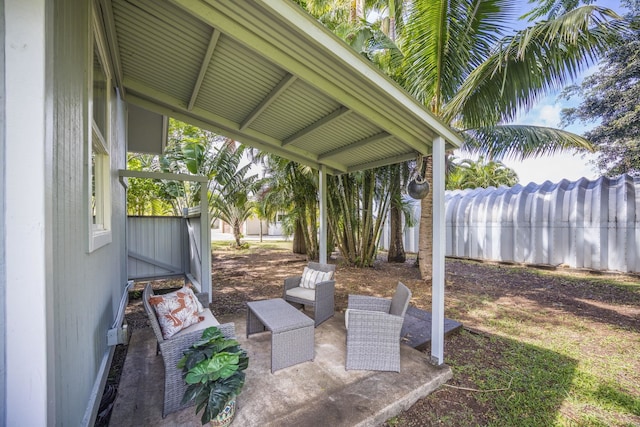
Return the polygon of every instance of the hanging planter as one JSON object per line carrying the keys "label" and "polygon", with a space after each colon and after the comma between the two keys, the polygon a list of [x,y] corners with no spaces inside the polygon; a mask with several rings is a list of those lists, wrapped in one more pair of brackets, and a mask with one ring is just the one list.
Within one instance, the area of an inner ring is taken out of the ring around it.
{"label": "hanging planter", "polygon": [[426,180],[422,180],[418,181],[417,179],[412,179],[407,186],[407,191],[410,196],[415,199],[422,199],[428,195],[430,189],[430,185]]}
{"label": "hanging planter", "polygon": [[428,181],[422,176],[423,162],[422,156],[419,156],[416,162],[416,167],[413,172],[413,176],[411,177],[407,186],[407,192],[409,196],[415,199],[423,199],[428,195],[430,188]]}

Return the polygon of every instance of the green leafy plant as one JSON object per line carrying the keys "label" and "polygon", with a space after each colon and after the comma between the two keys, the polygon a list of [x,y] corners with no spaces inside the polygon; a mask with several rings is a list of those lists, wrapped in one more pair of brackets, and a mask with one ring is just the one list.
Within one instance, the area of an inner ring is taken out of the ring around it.
{"label": "green leafy plant", "polygon": [[209,327],[203,331],[202,338],[184,352],[184,356],[178,361],[177,368],[182,369],[184,379],[188,386],[183,397],[183,404],[193,400],[196,405],[196,413],[203,409],[201,420],[203,425],[213,419],[225,408],[226,404],[239,394],[244,385],[245,375],[244,371],[248,366],[248,357],[245,350],[241,349],[237,340],[226,338],[217,327]]}

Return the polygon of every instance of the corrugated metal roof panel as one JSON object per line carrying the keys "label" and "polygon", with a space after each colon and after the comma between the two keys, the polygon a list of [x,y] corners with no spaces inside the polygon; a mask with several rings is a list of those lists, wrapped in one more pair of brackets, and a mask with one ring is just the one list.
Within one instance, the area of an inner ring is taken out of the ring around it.
{"label": "corrugated metal roof panel", "polygon": [[271,106],[252,123],[250,127],[260,132],[272,135],[277,139],[282,140],[307,127],[339,108],[339,104],[324,95],[301,81],[295,81],[287,91],[275,100]]}
{"label": "corrugated metal roof panel", "polygon": [[247,48],[227,37],[221,35],[204,79],[196,105],[219,115],[223,115],[238,123],[242,121],[286,75],[284,71],[258,56],[252,54]]}
{"label": "corrugated metal roof panel", "polygon": [[[389,163],[430,151],[431,140],[439,134],[454,145],[460,142],[457,136],[370,64],[296,6],[287,2],[263,2],[244,0],[229,2],[194,2],[183,0],[104,0],[107,6],[111,4],[113,13],[103,16],[118,82],[127,100],[158,113],[167,114],[222,133],[241,142],[271,151],[317,168],[324,163],[332,174],[370,165]],[[333,150],[340,150],[341,156],[326,155]],[[377,137],[389,135],[389,139],[382,141]],[[344,152],[341,147],[352,146]]]}
{"label": "corrugated metal roof panel", "polygon": [[383,132],[382,130],[356,114],[352,113],[332,121],[331,125],[306,135],[293,143],[294,146],[304,149],[316,154],[323,154],[338,148],[347,146],[353,143]]}

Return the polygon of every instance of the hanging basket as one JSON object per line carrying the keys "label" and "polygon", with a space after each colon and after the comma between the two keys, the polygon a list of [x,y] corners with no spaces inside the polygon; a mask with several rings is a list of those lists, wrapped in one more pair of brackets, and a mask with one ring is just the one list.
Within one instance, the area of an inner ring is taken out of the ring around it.
{"label": "hanging basket", "polygon": [[419,181],[414,179],[409,182],[407,186],[407,191],[410,196],[415,199],[422,199],[428,195],[430,188],[429,183],[425,180]]}
{"label": "hanging basket", "polygon": [[428,195],[430,188],[428,181],[423,176],[423,162],[424,160],[422,155],[418,155],[415,168],[409,181],[407,185],[407,192],[409,196],[415,199],[423,199]]}

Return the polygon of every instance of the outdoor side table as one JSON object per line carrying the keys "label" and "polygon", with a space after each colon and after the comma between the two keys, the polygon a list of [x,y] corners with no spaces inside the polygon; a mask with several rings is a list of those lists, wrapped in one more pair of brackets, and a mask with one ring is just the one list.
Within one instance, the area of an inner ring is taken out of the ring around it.
{"label": "outdoor side table", "polygon": [[282,299],[278,298],[247,303],[247,321],[246,336],[264,331],[271,330],[271,372],[300,363],[314,360],[314,321]]}

